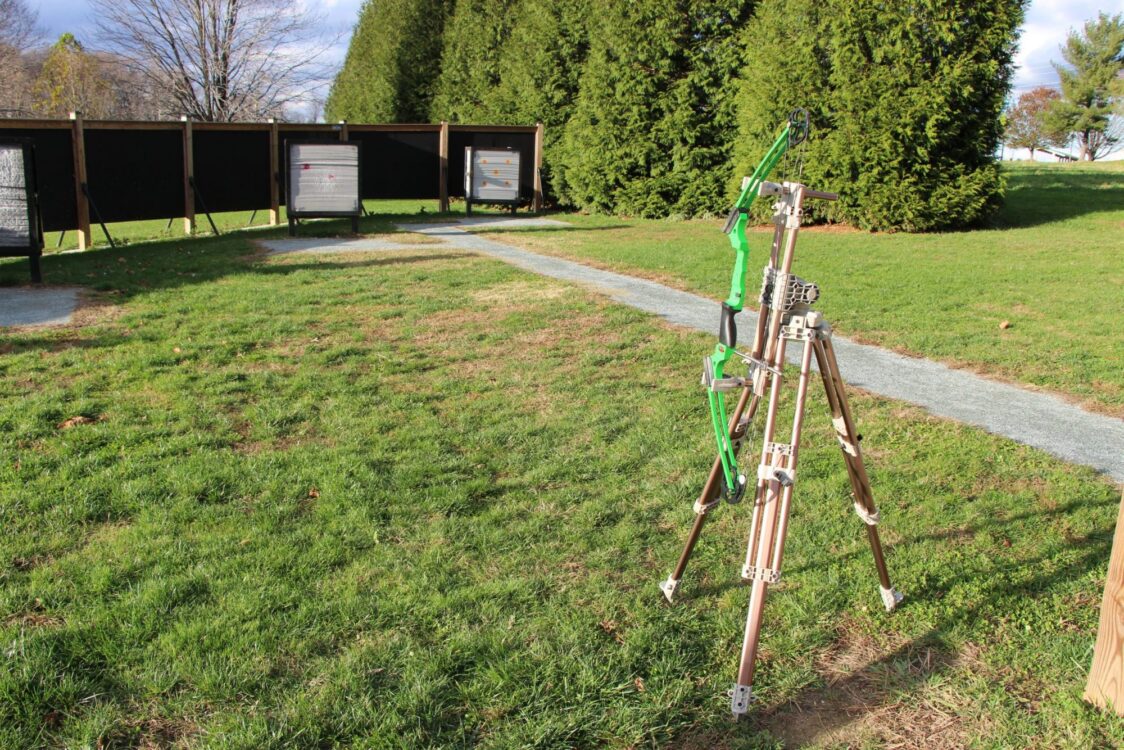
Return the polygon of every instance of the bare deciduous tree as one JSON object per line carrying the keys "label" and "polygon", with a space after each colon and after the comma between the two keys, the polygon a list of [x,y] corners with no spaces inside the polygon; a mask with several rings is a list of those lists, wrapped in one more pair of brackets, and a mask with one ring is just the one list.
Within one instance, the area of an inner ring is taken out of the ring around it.
{"label": "bare deciduous tree", "polygon": [[286,104],[304,98],[324,82],[325,72],[318,59],[336,41],[322,31],[322,19],[306,10],[302,0],[92,0],[102,46],[131,61],[134,69],[171,98],[182,114],[202,121],[235,121],[280,116]]}
{"label": "bare deciduous tree", "polygon": [[37,24],[37,14],[22,0],[0,0],[0,72],[0,116],[23,116],[28,114],[32,76],[24,54],[40,40],[40,31]]}
{"label": "bare deciduous tree", "polygon": [[26,50],[39,39],[39,31],[37,25],[37,14],[22,0],[0,0],[0,48],[7,48],[22,52]]}

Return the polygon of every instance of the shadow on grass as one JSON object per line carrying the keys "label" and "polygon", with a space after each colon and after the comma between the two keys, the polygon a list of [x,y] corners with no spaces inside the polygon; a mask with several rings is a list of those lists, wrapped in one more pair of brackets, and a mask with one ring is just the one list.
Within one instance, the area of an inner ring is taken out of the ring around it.
{"label": "shadow on grass", "polygon": [[[737,740],[751,739],[762,740],[762,734],[782,742],[785,748],[812,746],[867,747],[878,730],[890,729],[894,736],[876,738],[893,747],[958,747],[954,744],[930,742],[933,727],[913,720],[908,727],[910,736],[884,719],[887,710],[903,702],[903,696],[920,690],[935,677],[971,662],[974,654],[961,652],[946,644],[939,629],[931,629],[919,637],[902,642],[890,651],[876,651],[872,641],[847,641],[847,634],[840,633],[840,644],[820,664],[825,684],[808,688],[792,701],[772,706],[753,705],[746,717],[736,723],[730,714],[716,715],[678,735],[672,745],[677,748],[706,749],[742,746]],[[906,699],[919,712],[916,701]]]}
{"label": "shadow on grass", "polygon": [[[1077,510],[1110,507],[1118,507],[1120,500],[1109,494],[1103,501],[1097,500],[1072,501],[1051,509],[1031,511],[994,519],[987,523],[956,525],[909,537],[891,545],[883,541],[884,546],[888,553],[893,549],[903,549],[927,541],[953,541],[969,539],[980,533],[995,532],[1022,521],[1031,521],[1039,523],[1048,519],[1067,516]],[[841,561],[862,557],[871,558],[871,576],[874,571],[870,548],[864,544],[849,552],[837,555],[832,558]],[[785,570],[790,574],[796,574],[821,567],[818,562],[810,562],[805,565]],[[856,537],[861,534],[861,521],[856,518],[854,522]],[[717,593],[730,588],[719,584],[709,584]]]}
{"label": "shadow on grass", "polygon": [[1098,171],[1076,167],[1038,169],[1028,168],[1007,172],[1008,184],[1005,204],[995,219],[995,226],[1002,229],[1031,227],[1063,221],[1099,212],[1119,211],[1124,203],[1124,172]]}
{"label": "shadow on grass", "polygon": [[0,344],[0,355],[14,354],[37,349],[49,352],[59,352],[72,349],[97,349],[117,346],[127,341],[127,337],[115,332],[105,332],[92,336],[81,336],[68,332],[62,335],[57,333],[43,335],[42,330],[38,328],[26,334],[8,338]]}
{"label": "shadow on grass", "polygon": [[[896,616],[909,617],[911,608],[923,603],[927,612],[939,612],[923,635],[904,639],[887,630],[888,647],[841,624],[831,647],[816,662],[818,681],[783,703],[753,707],[746,722],[734,724],[723,711],[678,735],[672,745],[685,748],[742,747],[746,741],[760,742],[769,735],[786,747],[821,746],[879,746],[939,748],[963,747],[976,737],[969,700],[958,694],[949,673],[966,670],[1000,680],[1013,701],[1030,706],[1042,698],[1042,686],[1022,682],[1016,670],[998,669],[981,661],[974,641],[982,643],[987,636],[979,628],[1004,617],[1025,602],[1059,594],[1069,584],[1103,569],[1112,547],[1114,515],[1107,526],[1033,557],[992,565],[990,560],[956,570],[933,568],[924,583],[909,591]],[[1105,500],[1073,501],[1043,513],[1029,512],[971,527],[970,532],[994,530],[1020,522],[1070,514],[1076,510],[1118,504],[1115,495]],[[943,598],[963,581],[980,582],[971,594],[980,607],[941,607]],[[963,532],[944,530],[914,537],[895,546],[902,547],[925,541],[952,541]],[[698,588],[695,595],[715,593],[739,584],[732,581]],[[807,570],[822,567],[822,560],[803,567]],[[1068,561],[1058,559],[1067,551],[1073,555]],[[958,649],[950,642],[955,639],[966,644]],[[871,565],[871,586],[877,582]],[[865,548],[853,554],[870,554]]]}
{"label": "shadow on grass", "polygon": [[[75,285],[98,292],[112,294],[114,304],[155,291],[207,283],[234,274],[258,272],[270,267],[261,263],[263,259],[284,257],[293,254],[262,255],[253,241],[286,236],[283,228],[274,227],[264,231],[241,232],[212,236],[158,240],[121,246],[117,248],[101,247],[85,252],[48,255],[42,258],[44,278],[48,285]],[[442,252],[443,246],[435,245],[433,255],[421,255],[388,257],[365,263],[372,266],[470,257],[464,252]],[[0,288],[27,285],[26,262],[0,263]],[[350,237],[348,221],[316,223],[315,232],[297,233],[304,237]],[[353,267],[364,263],[329,263],[305,263],[304,268]],[[401,218],[417,218],[412,215],[378,215],[379,225]],[[286,273],[298,270],[296,266],[288,265]]]}

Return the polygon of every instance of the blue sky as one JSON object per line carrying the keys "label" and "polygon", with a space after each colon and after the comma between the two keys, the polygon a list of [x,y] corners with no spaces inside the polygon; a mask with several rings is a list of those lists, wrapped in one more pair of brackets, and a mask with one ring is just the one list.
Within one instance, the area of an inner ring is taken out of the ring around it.
{"label": "blue sky", "polygon": [[[1059,48],[1069,29],[1075,28],[1113,4],[1104,0],[1032,0],[1023,29],[1016,61],[1018,65],[1014,82],[1015,96],[1035,86],[1056,84],[1056,75],[1050,65],[1051,60],[1060,60]],[[68,30],[82,40],[89,40],[93,35],[88,0],[27,0],[30,6],[38,9],[41,24],[51,39]],[[308,6],[323,13],[329,29],[342,31],[341,42],[327,56],[323,62],[339,66],[346,52],[347,42],[363,0],[303,0]]]}

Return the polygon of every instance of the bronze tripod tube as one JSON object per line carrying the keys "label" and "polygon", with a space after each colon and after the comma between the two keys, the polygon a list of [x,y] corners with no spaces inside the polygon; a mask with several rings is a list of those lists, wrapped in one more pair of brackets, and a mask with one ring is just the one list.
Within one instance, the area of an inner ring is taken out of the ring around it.
{"label": "bronze tripod tube", "polygon": [[[744,435],[742,415],[746,415],[746,422],[751,421],[755,415],[759,401],[758,397],[754,396],[751,389],[745,388],[739,398],[732,415],[729,426],[730,440],[740,440]],[[683,550],[671,575],[671,579],[679,581],[684,573],[695,545],[702,531],[708,512],[697,512]],[[716,457],[710,473],[698,500],[698,507],[705,507],[717,499],[721,491],[721,485],[723,478],[721,458]]]}

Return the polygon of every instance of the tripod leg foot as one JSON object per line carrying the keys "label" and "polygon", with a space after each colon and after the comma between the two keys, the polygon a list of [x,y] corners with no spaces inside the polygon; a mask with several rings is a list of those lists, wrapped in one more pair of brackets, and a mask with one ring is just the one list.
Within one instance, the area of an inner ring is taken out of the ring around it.
{"label": "tripod leg foot", "polygon": [[903,599],[903,595],[893,588],[880,587],[881,598],[887,612],[891,612],[895,610],[897,606]]}
{"label": "tripod leg foot", "polygon": [[680,582],[679,580],[669,577],[668,579],[660,583],[660,587],[665,597],[669,603],[672,603],[674,595]]}
{"label": "tripod leg foot", "polygon": [[730,693],[731,699],[731,710],[735,718],[737,718],[747,713],[750,705],[753,700],[751,685],[735,685]]}

